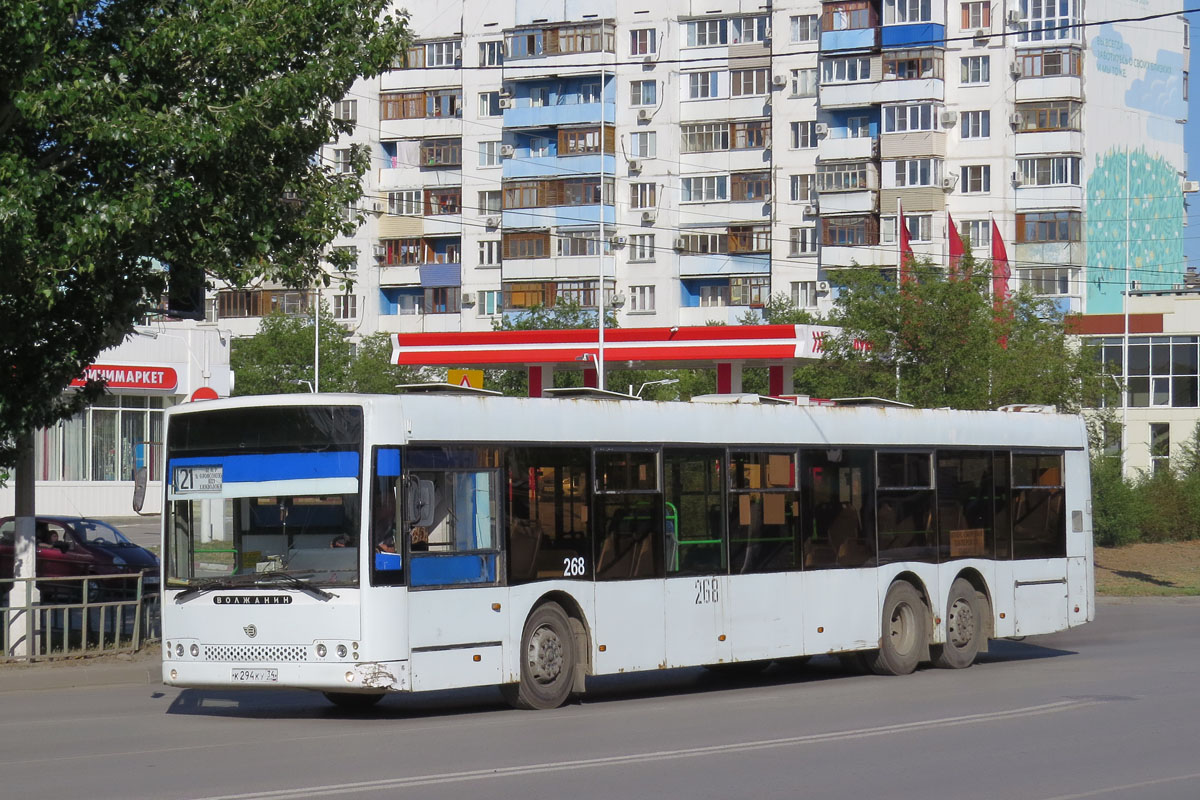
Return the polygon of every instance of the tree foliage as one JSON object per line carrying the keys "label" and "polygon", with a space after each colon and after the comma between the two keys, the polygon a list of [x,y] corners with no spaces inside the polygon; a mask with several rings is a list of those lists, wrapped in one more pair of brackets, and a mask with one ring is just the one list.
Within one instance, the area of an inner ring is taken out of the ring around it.
{"label": "tree foliage", "polygon": [[344,212],[357,201],[368,154],[356,150],[346,172],[313,158],[321,146],[351,126],[333,117],[332,103],[344,96],[358,76],[379,74],[402,52],[408,35],[404,19],[388,15],[389,0],[256,0],[179,0],[165,5],[141,0],[8,0],[0,17],[0,261],[6,270],[0,312],[0,463],[12,463],[15,437],[73,413],[99,386],[73,397],[61,393],[104,348],[119,343],[139,317],[157,306],[170,274],[177,280],[202,272],[240,287],[263,276],[293,287],[327,281],[323,255],[337,233],[352,233],[360,220]]}
{"label": "tree foliage", "polygon": [[839,293],[825,323],[841,330],[825,340],[822,361],[797,371],[797,390],[824,397],[879,396],[923,407],[986,409],[1014,403],[1047,404],[1072,413],[1112,388],[1105,386],[1095,357],[1073,344],[1066,332],[1063,314],[1051,302],[1020,291],[997,309],[989,295],[990,279],[968,255],[962,262],[962,276],[948,276],[940,269],[923,263],[913,267],[916,279],[900,286],[876,269],[858,268],[837,272]]}
{"label": "tree foliage", "polygon": [[[312,316],[288,315],[276,312],[264,318],[255,336],[234,340],[231,354],[231,367],[235,375],[234,396],[306,392],[311,391],[314,377],[315,335]],[[327,307],[322,306],[320,322],[319,389],[324,392],[395,393],[398,384],[421,382],[422,377],[417,370],[392,364],[390,336],[382,332],[365,337],[357,348],[353,348],[343,327],[332,319]]]}

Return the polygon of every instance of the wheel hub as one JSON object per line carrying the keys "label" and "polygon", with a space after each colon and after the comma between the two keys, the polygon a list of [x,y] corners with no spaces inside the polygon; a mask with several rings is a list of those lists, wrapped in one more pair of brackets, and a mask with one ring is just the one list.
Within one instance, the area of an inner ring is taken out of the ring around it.
{"label": "wheel hub", "polygon": [[552,683],[561,674],[563,665],[563,651],[562,644],[556,632],[548,627],[541,627],[533,633],[530,639],[529,652],[529,666],[532,677],[540,683],[545,684]]}
{"label": "wheel hub", "polygon": [[905,603],[896,607],[891,619],[889,634],[896,652],[901,653],[908,653],[915,645],[915,621],[913,609]]}
{"label": "wheel hub", "polygon": [[951,605],[948,623],[948,632],[950,641],[955,647],[960,648],[969,645],[972,639],[975,626],[971,604],[964,600],[958,599]]}

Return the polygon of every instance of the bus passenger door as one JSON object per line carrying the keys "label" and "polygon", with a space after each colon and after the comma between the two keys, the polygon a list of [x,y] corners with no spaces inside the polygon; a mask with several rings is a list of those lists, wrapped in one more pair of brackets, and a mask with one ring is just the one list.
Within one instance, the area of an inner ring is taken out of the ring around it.
{"label": "bus passenger door", "polygon": [[725,455],[723,450],[681,449],[664,450],[664,527],[666,543],[665,622],[666,663],[668,667],[721,663],[731,660],[731,647],[726,626],[726,599],[728,595],[728,557],[724,526],[725,515],[722,485]]}

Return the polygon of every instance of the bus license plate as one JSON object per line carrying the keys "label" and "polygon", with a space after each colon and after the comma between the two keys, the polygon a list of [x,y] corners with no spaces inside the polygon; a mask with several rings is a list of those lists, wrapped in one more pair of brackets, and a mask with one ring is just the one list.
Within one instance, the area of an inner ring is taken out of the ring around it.
{"label": "bus license plate", "polygon": [[244,668],[239,669],[233,669],[231,673],[231,680],[234,682],[278,682],[278,670],[274,668],[258,668],[254,669]]}

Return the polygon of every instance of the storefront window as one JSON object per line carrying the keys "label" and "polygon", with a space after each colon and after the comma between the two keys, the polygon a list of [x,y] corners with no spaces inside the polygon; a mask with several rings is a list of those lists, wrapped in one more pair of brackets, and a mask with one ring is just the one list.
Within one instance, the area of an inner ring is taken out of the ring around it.
{"label": "storefront window", "polygon": [[150,481],[162,480],[161,448],[163,433],[163,407],[174,403],[173,398],[105,395],[94,406],[75,417],[39,431],[35,438],[37,479],[44,481],[133,481],[138,466],[146,466]]}

